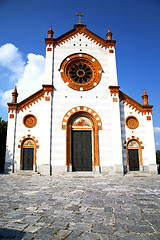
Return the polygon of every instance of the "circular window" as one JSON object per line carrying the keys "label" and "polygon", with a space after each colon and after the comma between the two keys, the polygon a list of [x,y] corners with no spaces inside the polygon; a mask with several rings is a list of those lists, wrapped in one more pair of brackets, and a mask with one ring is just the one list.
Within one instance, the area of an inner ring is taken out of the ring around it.
{"label": "circular window", "polygon": [[26,115],[23,119],[23,123],[25,126],[25,127],[29,128],[33,128],[36,124],[37,123],[37,119],[34,115],[30,114]]}
{"label": "circular window", "polygon": [[66,58],[62,63],[60,67],[61,76],[63,80],[67,85],[73,89],[83,91],[91,89],[96,86],[99,82],[101,78],[102,71],[102,67],[101,66],[97,60],[91,56],[86,54],[75,54]]}
{"label": "circular window", "polygon": [[139,123],[138,119],[137,118],[133,116],[130,116],[126,118],[126,124],[128,128],[132,129],[136,129],[138,127]]}
{"label": "circular window", "polygon": [[72,63],[68,66],[67,73],[68,78],[69,78],[74,82],[78,84],[85,84],[89,82],[92,78],[92,69],[88,62],[86,61],[77,61]]}

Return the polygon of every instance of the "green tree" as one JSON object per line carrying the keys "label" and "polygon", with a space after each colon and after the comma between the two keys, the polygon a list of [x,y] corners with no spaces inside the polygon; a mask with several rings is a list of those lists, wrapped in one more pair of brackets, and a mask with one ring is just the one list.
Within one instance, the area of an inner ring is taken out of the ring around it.
{"label": "green tree", "polygon": [[157,150],[156,152],[156,156],[157,164],[160,164],[160,150]]}
{"label": "green tree", "polygon": [[3,172],[4,170],[5,155],[6,147],[6,143],[7,127],[7,122],[5,122],[0,116],[0,172]]}
{"label": "green tree", "polygon": [[160,174],[160,150],[157,150],[156,153],[156,161],[158,165],[158,174]]}

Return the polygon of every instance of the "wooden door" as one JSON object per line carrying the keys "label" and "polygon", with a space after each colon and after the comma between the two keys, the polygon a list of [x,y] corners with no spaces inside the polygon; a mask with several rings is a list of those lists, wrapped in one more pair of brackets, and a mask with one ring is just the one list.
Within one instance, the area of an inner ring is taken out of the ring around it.
{"label": "wooden door", "polygon": [[34,152],[34,148],[23,148],[23,165],[22,170],[33,170],[33,166]]}
{"label": "wooden door", "polygon": [[139,171],[139,158],[138,149],[128,149],[129,163],[129,170],[132,171]]}
{"label": "wooden door", "polygon": [[72,171],[92,171],[92,144],[91,131],[87,130],[75,130],[73,131],[72,132]]}

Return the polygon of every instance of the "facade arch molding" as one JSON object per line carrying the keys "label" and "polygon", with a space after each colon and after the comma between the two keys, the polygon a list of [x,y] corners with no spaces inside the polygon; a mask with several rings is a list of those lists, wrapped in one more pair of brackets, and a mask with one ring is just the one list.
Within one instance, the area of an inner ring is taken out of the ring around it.
{"label": "facade arch molding", "polygon": [[23,152],[24,144],[29,140],[31,140],[33,142],[33,146],[30,147],[34,148],[34,157],[33,164],[35,167],[37,163],[36,162],[36,151],[39,147],[39,145],[38,141],[35,137],[30,135],[29,133],[27,136],[23,136],[23,138],[19,140],[19,143],[18,148],[20,148],[20,165],[22,168],[23,160]]}
{"label": "facade arch molding", "polygon": [[89,119],[91,121],[92,125],[93,146],[93,161],[92,166],[99,166],[99,145],[98,130],[101,130],[102,128],[102,124],[101,120],[99,116],[95,111],[90,108],[82,106],[77,107],[73,108],[66,113],[63,119],[62,124],[62,129],[66,130],[66,166],[72,166],[71,160],[72,158],[71,153],[72,155],[71,150],[72,146],[71,145],[72,123],[74,120],[75,119],[79,117],[85,117]]}
{"label": "facade arch molding", "polygon": [[138,137],[132,136],[130,139],[130,137],[126,139],[128,140],[124,142],[124,149],[126,149],[127,163],[128,168],[129,166],[129,155],[128,153],[129,145],[132,141],[136,141],[138,148],[137,148],[139,151],[139,163],[141,168],[143,166],[142,153],[142,149],[144,149],[143,142],[141,141],[140,140]]}

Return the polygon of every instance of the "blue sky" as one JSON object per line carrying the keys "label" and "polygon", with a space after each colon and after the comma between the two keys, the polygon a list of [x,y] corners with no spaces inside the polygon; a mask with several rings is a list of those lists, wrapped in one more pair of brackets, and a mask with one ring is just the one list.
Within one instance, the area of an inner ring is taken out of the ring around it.
{"label": "blue sky", "polygon": [[160,38],[160,0],[98,0],[100,1],[87,0],[75,1],[71,0],[67,1],[43,0],[0,0],[0,115],[7,121],[7,111],[6,102],[11,100],[11,93],[14,85],[18,83],[18,90],[21,94],[19,100],[27,96],[24,94],[30,94],[40,89],[44,78],[45,46],[44,38],[47,37],[47,32],[52,25],[55,38],[72,29],[79,19],[74,15],[80,11],[83,13],[82,23],[86,25],[88,29],[105,39],[109,27],[113,35],[113,39],[117,40],[116,47],[116,52],[118,79],[121,91],[122,91],[137,101],[143,103],[141,98],[144,87],[149,97],[149,104],[154,105],[153,112],[153,119],[155,131],[156,148],[160,150],[160,102],[159,98],[160,86],[160,46],[159,42]]}

